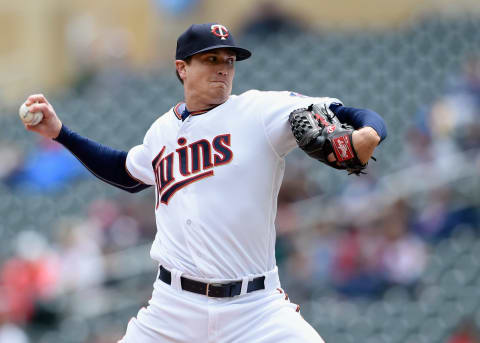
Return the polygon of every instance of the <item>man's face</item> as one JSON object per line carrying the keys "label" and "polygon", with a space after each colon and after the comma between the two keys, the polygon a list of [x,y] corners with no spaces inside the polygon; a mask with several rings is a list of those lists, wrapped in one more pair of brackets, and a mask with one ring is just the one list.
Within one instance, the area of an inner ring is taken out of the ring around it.
{"label": "man's face", "polygon": [[[221,104],[227,100],[231,93],[232,89],[233,79],[235,72],[235,65],[236,55],[232,50],[221,48],[193,55],[189,64],[184,61],[176,61],[176,66],[180,76],[184,82],[185,99],[189,104],[189,99],[193,99],[201,108],[202,104],[206,108],[212,105],[216,105]],[[189,109],[193,111],[199,109]]]}

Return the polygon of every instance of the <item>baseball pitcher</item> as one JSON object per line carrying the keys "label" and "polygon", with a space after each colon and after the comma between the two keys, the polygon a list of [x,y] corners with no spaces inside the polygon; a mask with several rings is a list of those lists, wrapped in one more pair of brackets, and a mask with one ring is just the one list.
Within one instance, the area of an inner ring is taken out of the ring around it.
{"label": "baseball pitcher", "polygon": [[288,91],[267,91],[251,90],[239,95],[231,95],[236,63],[252,56],[250,51],[237,45],[231,33],[225,26],[215,23],[191,26],[178,37],[175,64],[177,75],[184,88],[184,99],[159,117],[146,132],[143,142],[126,152],[113,149],[84,138],[62,124],[51,105],[43,95],[31,95],[25,103],[31,113],[41,112],[44,116],[38,125],[26,125],[26,129],[56,140],[65,146],[99,179],[129,192],[138,192],[150,186],[155,187],[155,209],[157,232],[151,248],[151,257],[158,262],[158,275],[154,283],[152,299],[129,323],[121,343],[200,342],[253,342],[272,343],[323,342],[318,333],[302,318],[298,306],[290,301],[281,287],[275,260],[275,221],[278,194],[283,178],[286,155],[297,146],[310,156],[329,166],[358,175],[362,173],[375,148],[386,136],[386,127],[381,117],[373,111],[344,106],[340,100],[326,97],[309,97]]}

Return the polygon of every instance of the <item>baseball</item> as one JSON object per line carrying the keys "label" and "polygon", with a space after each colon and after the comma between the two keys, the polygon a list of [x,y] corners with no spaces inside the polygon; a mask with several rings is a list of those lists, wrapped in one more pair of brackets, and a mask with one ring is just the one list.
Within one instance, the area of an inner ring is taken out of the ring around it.
{"label": "baseball", "polygon": [[23,103],[19,109],[19,114],[20,118],[25,124],[29,125],[34,126],[40,123],[43,118],[43,113],[41,112],[33,112],[35,113],[30,112],[28,107],[27,107],[25,103]]}

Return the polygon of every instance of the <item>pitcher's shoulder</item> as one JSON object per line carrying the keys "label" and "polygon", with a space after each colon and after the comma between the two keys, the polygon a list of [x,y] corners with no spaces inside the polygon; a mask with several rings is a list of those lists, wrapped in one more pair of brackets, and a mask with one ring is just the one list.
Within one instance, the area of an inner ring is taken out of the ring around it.
{"label": "pitcher's shoulder", "polygon": [[288,97],[291,92],[289,91],[266,91],[262,90],[252,89],[247,91],[246,91],[237,96],[234,96],[239,100],[247,100],[251,101],[258,100],[273,99],[277,98]]}

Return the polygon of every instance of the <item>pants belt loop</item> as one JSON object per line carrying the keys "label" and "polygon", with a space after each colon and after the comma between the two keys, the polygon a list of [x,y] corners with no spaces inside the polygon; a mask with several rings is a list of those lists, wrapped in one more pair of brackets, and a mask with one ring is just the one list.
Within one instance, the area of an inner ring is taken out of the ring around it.
{"label": "pants belt loop", "polygon": [[278,274],[278,268],[276,265],[275,268],[272,270],[266,273],[265,284],[265,288],[269,290],[275,289],[281,287]]}
{"label": "pants belt loop", "polygon": [[176,269],[172,269],[171,272],[171,286],[175,289],[180,291],[182,290],[181,281],[182,272]]}
{"label": "pants belt loop", "polygon": [[242,283],[240,295],[243,295],[247,293],[248,284],[251,279],[252,279],[252,275],[249,275],[242,278]]}

